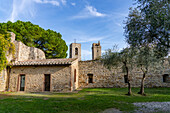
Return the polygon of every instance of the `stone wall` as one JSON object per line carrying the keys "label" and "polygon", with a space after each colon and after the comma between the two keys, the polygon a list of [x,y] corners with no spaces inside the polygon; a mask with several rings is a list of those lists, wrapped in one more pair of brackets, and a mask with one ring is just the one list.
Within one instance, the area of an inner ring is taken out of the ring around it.
{"label": "stone wall", "polygon": [[71,82],[72,86],[71,84],[71,89],[74,90],[78,88],[78,82],[79,78],[78,80],[79,73],[78,60],[79,59],[75,60],[73,64],[71,66]]}
{"label": "stone wall", "polygon": [[37,48],[33,47],[29,47],[22,43],[23,42],[18,42],[19,47],[18,56],[17,60],[19,61],[30,60],[45,59],[45,55],[43,51]]}
{"label": "stone wall", "polygon": [[11,41],[15,46],[15,54],[13,59],[12,55],[7,52],[7,60],[10,61],[12,60],[17,61],[31,60],[44,59],[45,59],[45,55],[43,51],[37,48],[33,47],[29,47],[22,43],[23,42],[17,41],[15,39],[15,34],[11,32]]}
{"label": "stone wall", "polygon": [[[45,65],[47,66],[13,66],[11,70],[10,78],[9,83],[9,91],[19,91],[20,89],[20,74],[25,74],[26,80],[25,87],[25,91],[30,92],[39,92],[44,91],[44,74],[50,74],[51,76],[51,90],[49,91],[71,91],[76,89],[79,87],[83,88],[86,87],[94,87],[92,88],[99,87],[127,87],[127,83],[125,83],[125,77],[124,79],[125,74],[123,73],[121,68],[113,68],[109,71],[99,60],[81,61],[77,61],[81,59],[81,44],[73,43],[73,44],[69,46],[72,47],[71,52],[73,56],[69,56],[72,58],[79,58],[70,65],[56,66]],[[7,57],[8,61],[14,60],[17,61],[34,60],[41,59],[45,59],[45,55],[43,51],[39,49],[33,47],[29,47],[25,45],[21,42],[15,41],[15,34],[12,33],[11,41],[14,43],[15,47],[15,58],[14,58],[10,55]],[[166,61],[164,64],[164,69],[159,68],[153,70],[151,68],[147,75],[145,82],[145,87],[170,87],[170,64],[169,66],[170,59],[166,59]],[[131,83],[132,87],[140,87],[142,77],[142,73],[140,69],[136,68],[130,74]],[[0,73],[0,91],[4,91],[6,86],[6,82],[7,74],[5,70]],[[78,55],[75,55],[75,50],[76,46],[78,49]],[[164,81],[163,75],[166,75],[166,80]]]}
{"label": "stone wall", "polygon": [[0,91],[5,91],[6,78],[6,70],[2,70],[0,73]]}
{"label": "stone wall", "polygon": [[51,76],[51,90],[49,91],[69,91],[71,90],[70,86],[71,72],[71,66],[69,65],[65,65],[63,66],[21,66],[23,67],[18,66],[12,67],[10,78],[9,92],[10,91],[19,91],[20,89],[20,74],[25,74],[25,91],[28,92],[40,92],[44,91],[44,74],[50,74]]}
{"label": "stone wall", "polygon": [[[23,42],[17,41],[15,39],[15,34],[11,32],[10,31],[11,35],[11,41],[15,46],[15,51],[14,58],[12,54],[8,52],[6,53],[6,57],[8,61],[8,62],[15,61],[33,60],[41,59],[45,59],[45,55],[43,51],[37,48],[33,47],[29,47],[22,43]],[[0,72],[0,91],[4,91],[6,86],[7,77],[7,73],[6,70],[2,70],[4,71]]]}
{"label": "stone wall", "polygon": [[[122,72],[121,68],[114,68],[110,70],[108,70],[100,61],[96,61],[93,60],[89,61],[80,61],[79,64],[79,87],[127,87],[127,83],[125,83],[124,75],[126,75]],[[168,74],[170,79],[170,70],[169,63],[170,62],[166,61],[164,70],[154,70],[156,71],[151,70],[147,75],[145,82],[145,87],[170,87],[170,82],[163,82],[163,74]],[[137,68],[136,68],[132,71],[134,72],[130,74],[130,76],[132,87],[140,87],[142,76],[142,72]],[[89,78],[88,74],[93,74],[93,83],[89,83]]]}

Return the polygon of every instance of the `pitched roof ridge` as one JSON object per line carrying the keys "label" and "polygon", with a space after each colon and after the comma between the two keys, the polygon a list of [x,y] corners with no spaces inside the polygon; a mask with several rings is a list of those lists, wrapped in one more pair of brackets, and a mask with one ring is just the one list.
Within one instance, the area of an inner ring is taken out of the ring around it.
{"label": "pitched roof ridge", "polygon": [[76,60],[78,58],[57,58],[55,59],[33,59],[20,61],[16,61],[16,62],[20,62],[33,61],[42,61],[55,60]]}
{"label": "pitched roof ridge", "polygon": [[30,60],[21,61],[17,61],[13,63],[14,66],[23,65],[54,65],[69,64],[74,64],[72,63],[78,59],[76,58],[62,58],[58,59],[44,59]]}

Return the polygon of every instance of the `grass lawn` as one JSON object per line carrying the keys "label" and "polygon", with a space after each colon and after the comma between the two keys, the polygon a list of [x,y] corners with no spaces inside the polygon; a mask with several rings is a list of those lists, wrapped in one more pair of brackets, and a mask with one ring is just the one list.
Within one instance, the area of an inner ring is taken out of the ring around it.
{"label": "grass lawn", "polygon": [[84,89],[82,90],[77,93],[26,93],[18,92],[14,93],[8,92],[0,92],[0,113],[3,112],[9,112],[16,113],[23,112],[32,113],[36,112],[37,113],[58,112],[66,113],[70,112],[79,113],[96,113],[104,110],[110,108],[116,108],[122,111],[133,111],[135,108],[132,103],[135,102],[163,102],[170,101],[170,88],[145,88],[145,92],[148,96],[141,96],[136,93],[139,91],[139,88],[132,88],[133,94],[133,96],[128,96],[124,95],[127,93],[127,88],[94,88],[92,89]]}

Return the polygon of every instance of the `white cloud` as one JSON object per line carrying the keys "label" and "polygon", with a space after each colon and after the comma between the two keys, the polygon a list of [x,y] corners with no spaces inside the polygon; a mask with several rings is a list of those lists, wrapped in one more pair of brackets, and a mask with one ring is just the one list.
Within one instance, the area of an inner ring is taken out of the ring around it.
{"label": "white cloud", "polygon": [[81,19],[85,18],[98,17],[104,17],[108,15],[101,13],[97,11],[97,9],[92,6],[87,5],[78,15],[72,17],[71,19]]}
{"label": "white cloud", "polygon": [[37,3],[46,4],[51,4],[57,6],[61,5],[60,4],[60,2],[55,0],[33,0]]}
{"label": "white cloud", "polygon": [[67,1],[65,0],[61,0],[62,4],[65,5],[66,5]]}
{"label": "white cloud", "polygon": [[77,4],[75,3],[71,3],[72,6],[75,6]]}
{"label": "white cloud", "polygon": [[47,4],[55,5],[56,6],[60,6],[60,4],[66,5],[66,0],[13,0],[12,9],[12,11],[9,18],[8,17],[7,21],[9,20],[13,22],[17,20],[18,19],[20,19],[18,18],[22,16],[27,17],[32,17],[36,14],[35,13],[34,3]]}
{"label": "white cloud", "polygon": [[34,16],[35,12],[33,7],[31,6],[33,6],[32,1],[33,0],[13,0],[12,9],[12,11],[9,19],[7,19],[13,22],[17,19],[19,19],[19,15],[25,15],[23,16],[28,17],[32,16],[30,17]]}
{"label": "white cloud", "polygon": [[85,11],[86,9],[88,13],[89,11],[90,15],[98,17],[102,17],[107,15],[97,12],[97,9],[91,6],[86,6]]}
{"label": "white cloud", "polygon": [[34,2],[44,4],[51,4],[55,6],[60,6],[60,3],[64,5],[66,5],[67,1],[65,0],[34,0]]}

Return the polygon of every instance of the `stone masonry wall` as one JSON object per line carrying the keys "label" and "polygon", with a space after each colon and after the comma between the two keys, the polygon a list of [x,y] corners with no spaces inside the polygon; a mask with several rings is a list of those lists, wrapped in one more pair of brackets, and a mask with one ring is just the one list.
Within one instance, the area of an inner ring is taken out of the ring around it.
{"label": "stone masonry wall", "polygon": [[11,32],[11,41],[15,46],[15,51],[14,60],[11,53],[10,55],[7,51],[7,60],[9,61],[13,60],[18,61],[30,60],[45,59],[45,55],[43,51],[37,48],[33,47],[29,47],[22,43],[23,42],[17,41],[15,39],[15,34]]}
{"label": "stone masonry wall", "polygon": [[[78,58],[79,62],[81,59],[81,44],[77,43],[72,43],[70,46],[70,58]],[[78,55],[75,54],[76,51],[75,50],[76,47],[78,50]]]}
{"label": "stone masonry wall", "polygon": [[92,60],[96,60],[96,59],[100,58],[101,54],[101,48],[100,41],[97,43],[93,43],[92,46]]}
{"label": "stone masonry wall", "polygon": [[[14,58],[11,53],[7,52],[6,55],[6,59],[7,57],[8,62],[15,61],[33,60],[41,59],[45,59],[45,55],[43,51],[37,48],[33,47],[29,47],[22,43],[23,42],[17,41],[15,39],[15,34],[11,32],[11,41],[15,46],[15,51]],[[4,91],[6,86],[7,77],[7,73],[6,70],[4,70],[0,72],[0,91]]]}
{"label": "stone masonry wall", "polygon": [[[91,60],[93,61],[80,61],[79,64],[79,87],[117,87],[127,87],[127,83],[125,83],[124,76],[126,74],[122,73],[122,72],[121,68],[116,68],[109,70],[99,61],[95,61]],[[150,71],[147,75],[146,79],[145,80],[145,87],[170,87],[170,82],[163,82],[163,74],[168,74],[170,79],[170,70],[169,63],[170,62],[166,61],[164,70],[160,70]],[[141,70],[137,68],[133,70],[133,76],[132,74],[130,75],[131,83],[132,87],[140,87],[142,76],[142,72],[140,71]],[[88,74],[93,74],[93,83],[88,83]]]}
{"label": "stone masonry wall", "polygon": [[4,70],[3,69],[0,73],[0,91],[4,91],[5,90],[6,78],[6,71]]}
{"label": "stone masonry wall", "polygon": [[[79,69],[78,64],[78,60],[79,59],[75,60],[73,64],[71,66],[71,78],[72,90],[74,90],[78,88],[78,79],[79,81],[78,77],[79,75],[79,71],[78,67]],[[76,74],[76,77],[75,76]],[[76,82],[75,80],[76,79]]]}
{"label": "stone masonry wall", "polygon": [[25,66],[19,67],[21,66],[12,67],[10,78],[9,92],[10,91],[19,91],[20,85],[20,79],[19,75],[21,74],[25,74],[25,91],[28,92],[40,92],[44,91],[44,74],[51,74],[51,90],[49,91],[69,91],[71,90],[70,85],[71,66],[67,65],[63,66]]}
{"label": "stone masonry wall", "polygon": [[23,42],[18,42],[19,46],[18,61],[29,60],[30,60],[45,59],[45,55],[43,51],[37,48],[33,47],[29,47],[22,43]]}

